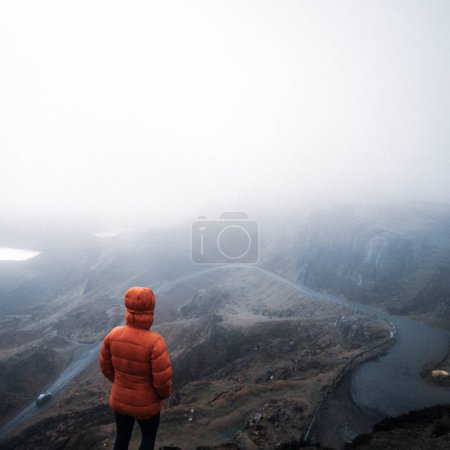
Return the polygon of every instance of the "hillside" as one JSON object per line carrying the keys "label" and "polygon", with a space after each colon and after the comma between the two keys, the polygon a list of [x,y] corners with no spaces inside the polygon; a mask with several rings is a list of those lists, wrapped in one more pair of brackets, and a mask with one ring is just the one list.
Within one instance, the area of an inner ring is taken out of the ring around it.
{"label": "hillside", "polygon": [[[100,239],[88,233],[81,232],[60,236],[56,233],[35,243],[43,252],[31,260],[18,262],[0,261],[0,393],[3,400],[0,404],[0,423],[4,422],[43,390],[87,344],[98,342],[110,328],[122,322],[123,316],[119,300],[129,285],[144,283],[157,287],[191,270],[187,241],[178,231],[166,230],[128,234],[110,239]],[[34,242],[31,238],[29,244],[33,246]]]}
{"label": "hillside", "polygon": [[[335,374],[351,356],[388,336],[390,327],[383,322],[353,313],[342,307],[313,299],[254,269],[240,267],[206,272],[163,292],[158,299],[156,329],[166,338],[174,367],[174,392],[164,411],[159,436],[159,445],[175,445],[185,449],[194,449],[200,446],[212,446],[227,442],[240,447],[269,449],[300,440],[315,408]],[[68,443],[88,439],[90,448],[100,448],[111,443],[111,418],[105,405],[108,387],[95,364],[69,387],[66,392],[52,402],[52,407],[43,409],[42,415],[8,444],[17,449],[57,448],[63,441],[68,449]],[[75,437],[70,430],[76,430],[74,425],[81,426],[84,432]]]}
{"label": "hillside", "polygon": [[418,203],[395,205],[345,205],[314,211],[306,221],[289,234],[289,241],[281,239],[278,247],[265,257],[264,265],[274,271],[288,276],[294,281],[316,289],[343,295],[351,300],[386,307],[393,314],[404,314],[445,328],[450,329],[450,206],[445,204]]}
{"label": "hillside", "polygon": [[393,418],[388,418],[375,425],[373,432],[359,436],[351,444],[346,446],[345,449],[371,450],[378,448],[385,450],[421,450],[426,449],[443,450],[449,448],[450,430],[450,405],[440,405],[413,412]]}
{"label": "hillside", "polygon": [[[315,298],[251,266],[230,266],[219,268],[191,264],[189,235],[184,229],[124,234],[108,240],[81,232],[58,238],[52,245],[43,243],[43,254],[19,264],[2,263],[0,274],[0,395],[0,422],[4,422],[37,396],[87,344],[99,342],[109,329],[123,320],[122,296],[129,285],[149,285],[157,290],[156,328],[167,340],[174,368],[174,392],[164,411],[158,445],[175,445],[186,450],[214,447],[227,443],[229,448],[295,448],[331,380],[351,357],[387,337],[390,331],[387,323]],[[297,222],[272,223],[266,229],[261,222],[260,266],[320,292],[327,292],[450,330],[450,206],[438,204],[406,204],[402,205],[349,205],[319,210]],[[33,417],[2,448],[28,449],[85,448],[101,449],[111,444],[113,437],[112,417],[106,405],[108,386],[94,363]],[[330,398],[332,408],[324,408],[324,417],[335,418],[340,405],[347,410],[334,422],[347,443],[356,435],[346,431],[345,421],[351,420],[359,434],[372,426],[351,401],[351,387],[341,384]],[[319,419],[315,433],[315,441],[333,429]],[[450,370],[449,356],[435,368]],[[430,366],[420,375],[429,381]],[[423,433],[432,433],[424,422]],[[447,386],[447,379],[436,382]]]}

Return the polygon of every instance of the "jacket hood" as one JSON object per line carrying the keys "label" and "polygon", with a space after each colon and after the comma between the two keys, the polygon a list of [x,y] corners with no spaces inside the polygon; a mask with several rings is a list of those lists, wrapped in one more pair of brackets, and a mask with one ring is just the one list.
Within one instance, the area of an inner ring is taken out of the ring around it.
{"label": "jacket hood", "polygon": [[154,293],[151,289],[146,287],[135,286],[130,288],[129,288],[125,294],[124,301],[126,309],[125,316],[125,321],[127,325],[148,329],[152,326],[155,306],[155,297]]}

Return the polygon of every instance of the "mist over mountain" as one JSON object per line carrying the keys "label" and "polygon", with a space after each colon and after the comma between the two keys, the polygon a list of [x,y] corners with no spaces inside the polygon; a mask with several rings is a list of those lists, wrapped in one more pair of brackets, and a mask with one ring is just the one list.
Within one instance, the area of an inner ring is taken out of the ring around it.
{"label": "mist over mountain", "polygon": [[[259,265],[195,265],[191,259],[191,228],[183,226],[165,230],[87,231],[60,230],[53,241],[50,233],[41,242],[47,244],[41,254],[27,261],[2,262],[0,308],[1,312],[0,387],[3,400],[1,413],[3,425],[41,392],[88,346],[101,340],[109,329],[123,320],[122,295],[130,285],[151,285],[157,293],[156,329],[167,339],[174,367],[174,393],[166,407],[159,443],[166,445],[175,440],[180,447],[188,449],[228,442],[238,448],[271,448],[279,443],[289,445],[302,442],[314,411],[333,379],[353,356],[389,339],[389,325],[381,320],[319,298],[326,292],[354,302],[385,308],[392,313],[410,316],[448,330],[449,292],[445,276],[450,245],[450,207],[446,204],[344,205],[302,212],[291,217],[260,217]],[[86,371],[82,372],[52,400],[53,408],[43,408],[18,427],[13,442],[14,448],[48,448],[70,435],[70,442],[86,442],[82,436],[73,432],[71,423],[84,423],[91,428],[89,445],[98,449],[109,442],[109,426],[95,418],[98,405],[104,403],[105,388],[94,360]],[[306,288],[300,295],[287,283]],[[369,352],[359,363],[375,355]]]}
{"label": "mist over mountain", "polygon": [[[450,207],[446,204],[412,203],[396,205],[344,205],[313,212],[308,220],[299,227],[289,246],[267,263],[274,271],[288,273],[293,280],[313,288],[342,294],[351,299],[383,306],[393,313],[416,315],[431,321],[442,320],[441,325],[449,326],[450,314],[449,305],[450,291],[449,279],[450,263]],[[285,260],[289,253],[287,266],[278,259]]]}
{"label": "mist over mountain", "polygon": [[123,8],[118,4],[81,2],[77,8],[49,0],[40,5],[28,0],[22,5],[3,3],[0,13],[0,54],[8,69],[0,73],[1,108],[0,207],[7,218],[68,218],[76,224],[91,219],[132,227],[143,221],[159,228],[213,209],[221,211],[268,209],[273,215],[294,210],[301,204],[425,201],[446,202],[449,197],[449,91],[449,8],[446,0],[436,0],[431,4],[401,0],[393,4],[349,0],[342,4],[290,0],[281,5],[265,0],[234,3],[195,1],[191,4],[176,0],[169,5],[138,1],[133,7]]}

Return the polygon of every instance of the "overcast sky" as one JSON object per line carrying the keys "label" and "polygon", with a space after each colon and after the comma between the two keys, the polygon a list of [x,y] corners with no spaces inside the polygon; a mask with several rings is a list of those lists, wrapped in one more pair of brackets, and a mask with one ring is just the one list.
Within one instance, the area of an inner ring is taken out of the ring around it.
{"label": "overcast sky", "polygon": [[0,2],[0,208],[3,216],[27,211],[31,214],[67,214],[130,217],[146,216],[160,223],[182,217],[190,217],[212,209],[294,208],[302,202],[448,200],[450,192],[450,4],[449,0],[333,1],[153,1],[131,2],[97,1],[31,1]]}

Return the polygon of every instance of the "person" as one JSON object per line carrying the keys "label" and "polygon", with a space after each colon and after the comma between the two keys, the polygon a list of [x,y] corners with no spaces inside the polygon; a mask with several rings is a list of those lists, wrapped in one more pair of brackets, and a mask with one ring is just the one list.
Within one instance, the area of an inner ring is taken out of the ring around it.
{"label": "person", "polygon": [[150,329],[152,325],[155,306],[155,296],[152,290],[146,287],[134,286],[127,290],[124,299],[126,309],[125,316],[125,325],[113,328],[105,337],[101,346],[99,357],[99,364],[102,372],[112,383],[109,401],[109,406],[115,412],[116,430],[116,436],[114,450],[123,450],[128,448],[135,420],[139,423],[142,434],[142,438],[139,450],[153,450],[158,429],[163,399],[170,397],[172,385],[172,368],[166,344],[162,336]]}

